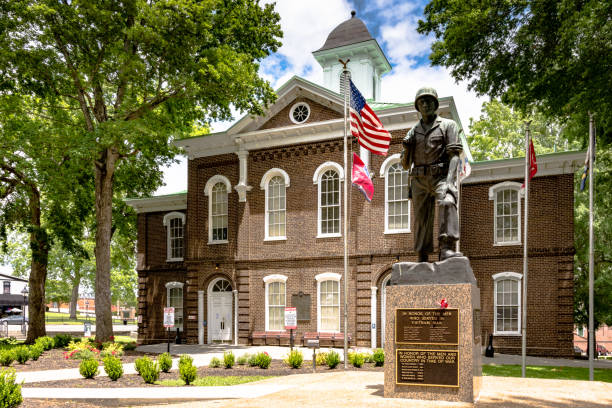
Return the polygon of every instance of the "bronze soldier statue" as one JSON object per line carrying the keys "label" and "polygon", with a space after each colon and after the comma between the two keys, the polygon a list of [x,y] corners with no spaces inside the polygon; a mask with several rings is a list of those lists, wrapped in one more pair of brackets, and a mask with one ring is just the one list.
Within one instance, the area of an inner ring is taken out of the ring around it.
{"label": "bronze soldier statue", "polygon": [[403,142],[401,161],[403,168],[410,171],[409,196],[412,200],[415,215],[414,228],[414,247],[420,262],[428,262],[428,256],[433,250],[433,222],[436,200],[439,207],[439,261],[455,256],[462,256],[460,252],[455,252],[455,246],[459,236],[456,178],[462,146],[459,136],[460,129],[455,121],[439,117],[436,113],[439,105],[437,94],[433,88],[423,87],[416,93],[415,106],[422,116],[420,122],[409,131]]}

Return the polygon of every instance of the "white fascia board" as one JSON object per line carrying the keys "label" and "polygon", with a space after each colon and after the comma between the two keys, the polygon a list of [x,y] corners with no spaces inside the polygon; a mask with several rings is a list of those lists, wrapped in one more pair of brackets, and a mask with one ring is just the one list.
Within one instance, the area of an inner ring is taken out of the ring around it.
{"label": "white fascia board", "polygon": [[[524,158],[515,158],[504,160],[496,160],[488,162],[481,162],[471,163],[471,175],[462,182],[464,184],[470,184],[513,179],[520,179],[524,178],[525,164]],[[537,156],[538,171],[535,177],[539,177],[566,174],[572,174],[584,165],[585,152],[568,152]]]}
{"label": "white fascia board", "polygon": [[128,199],[124,200],[126,204],[134,208],[137,213],[157,212],[164,211],[187,210],[187,193],[179,194],[172,195],[138,199]]}

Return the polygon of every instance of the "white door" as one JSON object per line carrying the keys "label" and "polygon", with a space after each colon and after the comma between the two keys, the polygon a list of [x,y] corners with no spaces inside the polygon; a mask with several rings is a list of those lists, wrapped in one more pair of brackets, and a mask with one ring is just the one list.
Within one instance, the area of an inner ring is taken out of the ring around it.
{"label": "white door", "polygon": [[219,341],[231,341],[232,337],[233,313],[232,314],[233,298],[231,283],[224,279],[217,279],[211,283],[208,293],[208,342],[211,343]]}
{"label": "white door", "polygon": [[391,273],[382,281],[381,313],[381,347],[384,348],[385,342],[385,337],[386,315],[386,288],[390,285],[390,281]]}

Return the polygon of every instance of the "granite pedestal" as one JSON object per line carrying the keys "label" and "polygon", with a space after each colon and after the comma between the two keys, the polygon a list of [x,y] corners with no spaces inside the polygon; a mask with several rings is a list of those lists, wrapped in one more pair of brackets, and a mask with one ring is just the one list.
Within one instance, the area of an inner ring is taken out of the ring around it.
{"label": "granite pedestal", "polygon": [[[429,263],[396,263],[393,267],[391,283],[386,292],[385,364],[384,397],[465,402],[474,402],[478,397],[482,383],[480,317],[480,293],[468,259],[464,257],[454,257],[441,262]],[[448,305],[446,309],[440,303],[443,298]]]}

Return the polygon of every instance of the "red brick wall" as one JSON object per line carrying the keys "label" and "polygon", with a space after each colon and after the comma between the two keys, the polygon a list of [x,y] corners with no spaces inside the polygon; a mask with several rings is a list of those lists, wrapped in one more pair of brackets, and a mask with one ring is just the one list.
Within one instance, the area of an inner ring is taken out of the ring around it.
{"label": "red brick wall", "polygon": [[259,128],[260,130],[279,127],[290,126],[292,125],[299,126],[293,122],[289,116],[291,109],[295,103],[304,102],[308,104],[311,111],[309,117],[303,124],[329,120],[343,118],[342,114],[309,99],[301,97],[296,99],[267,121]]}

